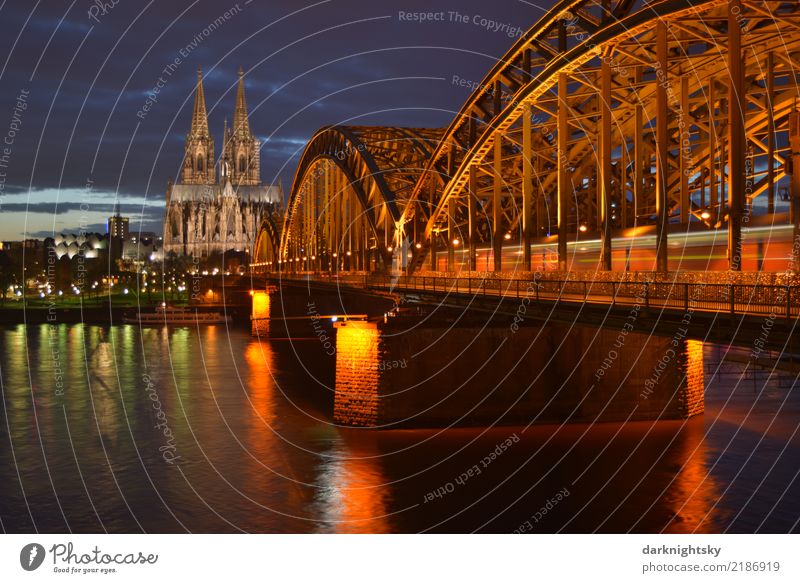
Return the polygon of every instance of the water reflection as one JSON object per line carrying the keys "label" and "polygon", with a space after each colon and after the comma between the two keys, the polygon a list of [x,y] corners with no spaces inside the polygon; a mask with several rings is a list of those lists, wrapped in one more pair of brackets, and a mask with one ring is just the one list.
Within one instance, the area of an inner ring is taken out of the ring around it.
{"label": "water reflection", "polygon": [[698,420],[692,420],[681,432],[683,437],[678,444],[676,453],[680,466],[663,497],[662,501],[672,517],[664,531],[672,533],[709,533],[720,532],[724,526],[727,512],[723,509],[717,512],[711,512],[718,502],[723,489],[716,478],[710,472],[713,463],[705,439],[705,426]]}
{"label": "water reflection", "polygon": [[[541,532],[570,531],[714,532],[756,529],[789,531],[797,518],[800,492],[795,476],[800,399],[787,388],[771,387],[768,400],[756,400],[755,415],[749,412],[759,393],[736,391],[737,408],[726,408],[724,398],[713,401],[705,416],[683,421],[481,429],[377,431],[336,427],[326,390],[297,360],[319,362],[320,342],[276,343],[252,338],[248,328],[156,328],[47,325],[0,327],[0,384],[4,422],[0,426],[0,518],[5,529],[14,532],[180,532],[184,531],[335,532],[512,531],[566,485],[572,493],[539,527]],[[354,374],[369,379],[380,350],[372,329],[352,327],[340,339]],[[439,501],[424,503],[426,494],[452,481],[481,460],[514,431],[521,439],[478,476]],[[143,376],[150,378],[174,438],[181,464],[169,464],[160,453],[165,441]],[[704,348],[690,345],[688,365]],[[713,390],[724,397],[731,387],[717,383]],[[64,394],[55,392],[59,370],[63,377]]]}
{"label": "water reflection", "polygon": [[386,477],[382,474],[380,466],[380,453],[373,444],[356,441],[352,443],[340,443],[329,452],[320,472],[320,487],[317,503],[321,513],[321,522],[318,532],[356,533],[390,533],[390,525],[388,519],[388,487]]}

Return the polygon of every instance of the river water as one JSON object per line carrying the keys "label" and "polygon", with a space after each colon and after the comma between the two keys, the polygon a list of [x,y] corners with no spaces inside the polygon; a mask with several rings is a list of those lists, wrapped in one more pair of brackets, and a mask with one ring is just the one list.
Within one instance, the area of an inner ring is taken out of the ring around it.
{"label": "river water", "polygon": [[686,421],[673,421],[446,429],[366,430],[333,425],[334,362],[317,338],[257,340],[245,328],[224,326],[152,328],[60,324],[0,327],[0,379],[3,385],[0,424],[0,521],[5,532],[514,532],[796,532],[800,515],[799,452],[800,401],[793,377],[746,373],[734,364],[718,365],[723,348],[706,345],[706,413]]}

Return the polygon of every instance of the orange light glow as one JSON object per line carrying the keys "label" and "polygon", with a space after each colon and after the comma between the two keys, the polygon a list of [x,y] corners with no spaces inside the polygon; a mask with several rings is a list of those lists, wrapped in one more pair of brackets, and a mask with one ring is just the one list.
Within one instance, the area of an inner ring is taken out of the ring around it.
{"label": "orange light glow", "polygon": [[252,318],[257,319],[270,318],[270,298],[268,293],[259,291],[260,292],[250,292],[253,298],[252,305]]}
{"label": "orange light glow", "polygon": [[378,421],[378,330],[376,324],[365,322],[347,322],[336,325],[336,377],[334,407],[334,417],[337,422],[363,426],[375,425]]}

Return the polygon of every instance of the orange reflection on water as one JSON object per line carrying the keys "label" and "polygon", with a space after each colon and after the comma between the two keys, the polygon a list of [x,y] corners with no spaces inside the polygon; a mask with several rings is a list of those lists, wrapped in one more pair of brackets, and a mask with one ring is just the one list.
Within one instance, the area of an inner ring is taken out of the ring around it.
{"label": "orange reflection on water", "polygon": [[725,521],[718,504],[722,487],[709,471],[711,463],[708,446],[705,441],[705,427],[700,417],[689,421],[681,431],[683,435],[675,455],[681,467],[664,496],[662,502],[673,515],[663,532],[673,533],[711,533],[720,532]]}
{"label": "orange reflection on water", "polygon": [[[700,417],[688,421],[681,431],[675,456],[681,467],[665,495],[663,501],[673,515],[665,529],[666,532],[678,533],[705,532],[719,532],[722,524],[720,510],[716,508],[720,494],[720,485],[710,473],[710,458],[709,447],[705,440],[705,427]],[[685,347],[686,393],[686,413],[690,416],[700,414],[704,411],[704,342],[695,340],[688,340]]]}
{"label": "orange reflection on water", "polygon": [[272,346],[268,343],[254,340],[248,344],[244,354],[248,373],[245,385],[248,390],[255,425],[263,427],[273,422],[275,415],[275,406],[274,383],[272,377],[273,359]]}
{"label": "orange reflection on water", "polygon": [[339,533],[388,533],[390,529],[387,513],[387,499],[389,488],[380,467],[378,453],[373,443],[361,443],[351,446],[342,445],[336,448],[321,475],[321,508],[323,509],[322,530]]}

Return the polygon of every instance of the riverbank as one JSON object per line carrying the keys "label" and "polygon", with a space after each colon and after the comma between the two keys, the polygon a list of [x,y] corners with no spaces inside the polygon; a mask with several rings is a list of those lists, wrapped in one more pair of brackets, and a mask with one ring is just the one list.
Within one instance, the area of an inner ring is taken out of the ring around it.
{"label": "riverbank", "polygon": [[[123,324],[123,315],[136,313],[137,307],[98,306],[84,307],[78,306],[49,308],[43,307],[8,307],[0,308],[0,324],[39,324],[46,323],[57,324],[61,323],[72,324],[76,323],[93,324]],[[227,306],[204,306],[196,308],[199,312],[222,311],[231,316],[234,323],[242,322],[249,326],[249,306]],[[154,311],[156,306],[151,307],[142,307],[141,311]]]}

